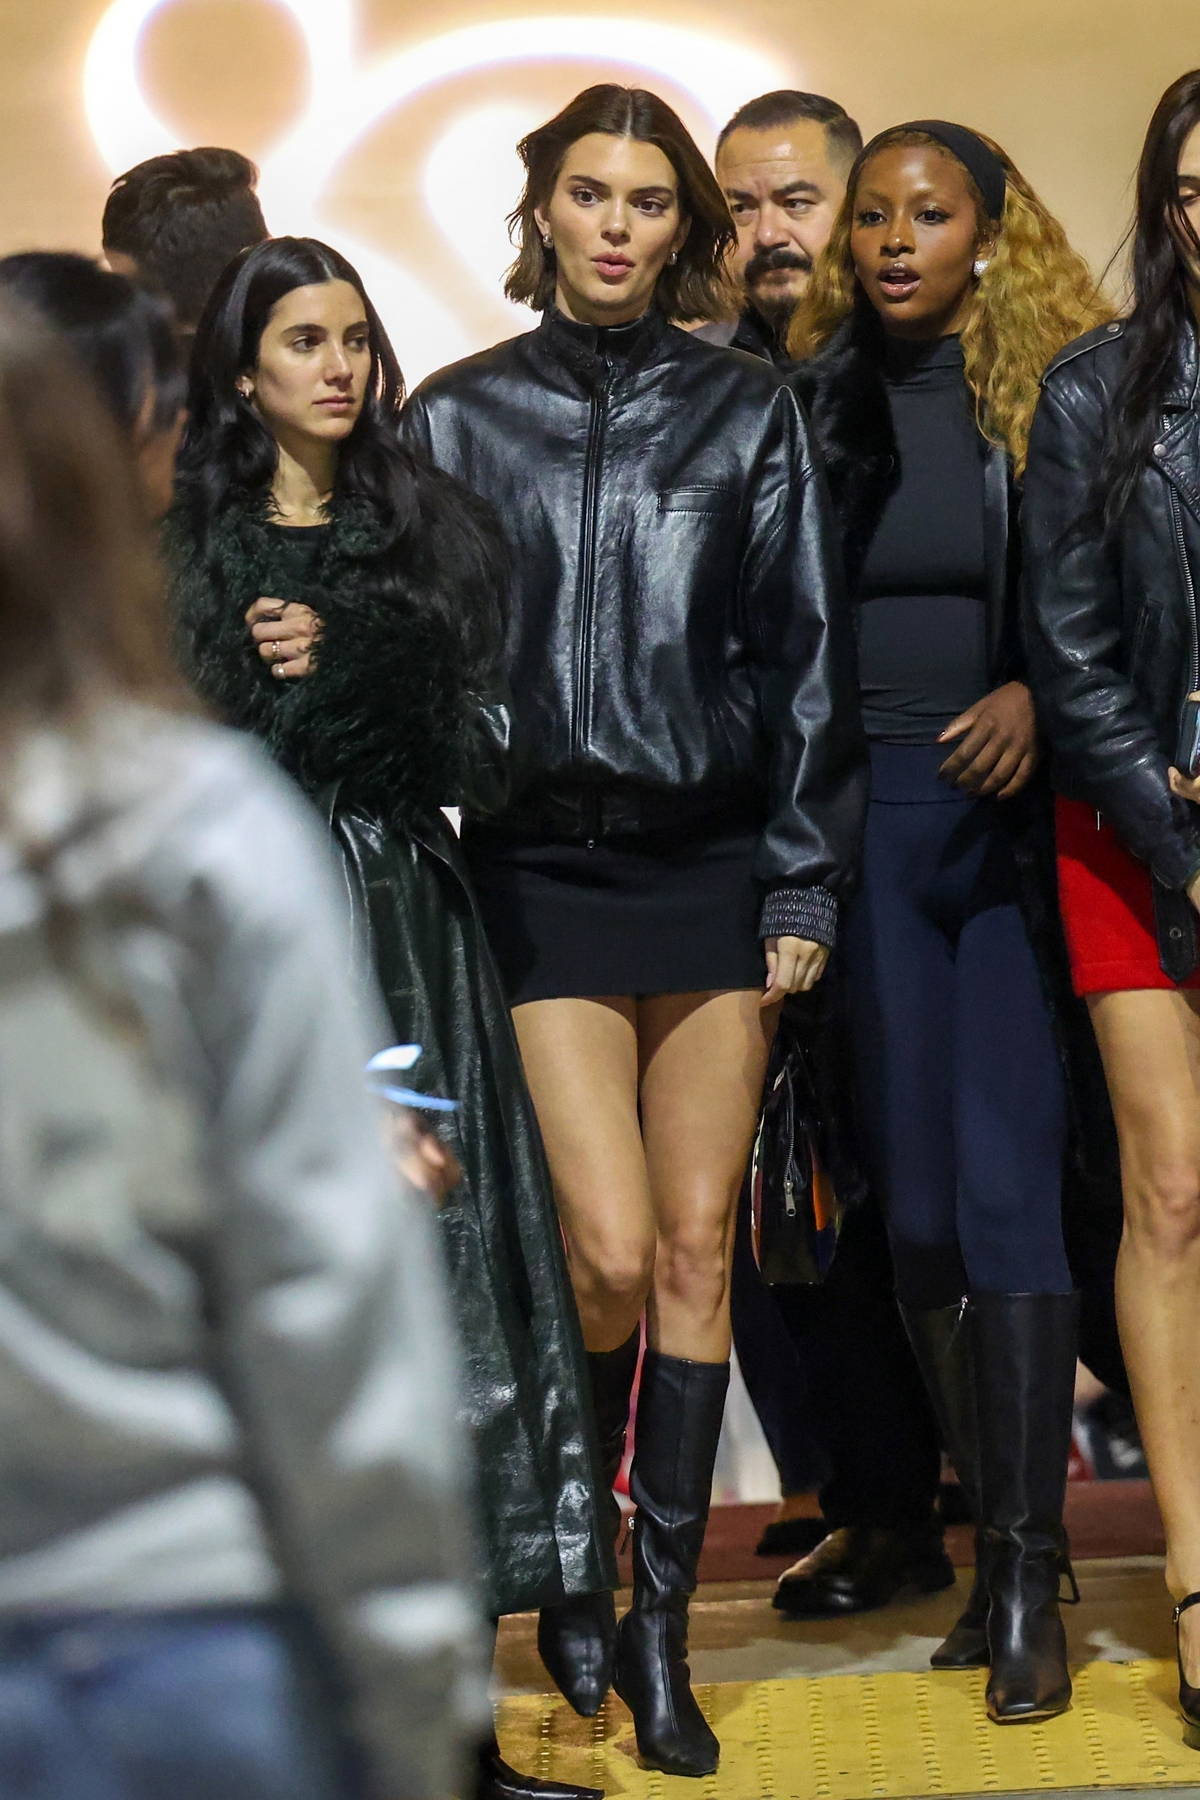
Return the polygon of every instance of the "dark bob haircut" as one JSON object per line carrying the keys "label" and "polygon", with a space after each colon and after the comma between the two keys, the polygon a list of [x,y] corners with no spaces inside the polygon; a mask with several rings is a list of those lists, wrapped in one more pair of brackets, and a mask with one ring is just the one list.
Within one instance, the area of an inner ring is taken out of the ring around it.
{"label": "dark bob haircut", "polygon": [[13,297],[66,339],[80,364],[89,373],[121,432],[131,439],[142,416],[148,393],[153,396],[149,427],[154,432],[172,427],[184,402],[184,381],[175,334],[174,316],[167,301],[81,255],[68,252],[27,252],[0,259],[0,291]]}
{"label": "dark bob haircut", "polygon": [[597,133],[653,144],[666,156],[679,182],[679,204],[690,228],[675,265],[664,268],[657,284],[656,303],[668,318],[686,321],[726,317],[738,310],[724,260],[736,237],[726,202],[710,168],[680,118],[662,99],[647,90],[599,83],[581,92],[552,119],[526,136],[517,147],[527,174],[522,196],[507,223],[519,253],[505,280],[506,297],[544,311],[555,297],[554,251],[547,251],[536,224],[535,210],[548,203],[569,148],[584,136]]}

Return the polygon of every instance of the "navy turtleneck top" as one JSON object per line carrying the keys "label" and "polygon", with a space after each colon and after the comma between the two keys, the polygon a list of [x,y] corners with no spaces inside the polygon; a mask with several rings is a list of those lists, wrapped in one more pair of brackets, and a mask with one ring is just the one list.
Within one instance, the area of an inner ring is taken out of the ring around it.
{"label": "navy turtleneck top", "polygon": [[885,380],[898,456],[898,475],[865,558],[858,591],[859,663],[865,729],[872,740],[931,744],[950,721],[988,690],[984,505],[984,441],[976,424],[957,336],[926,343],[886,339]]}

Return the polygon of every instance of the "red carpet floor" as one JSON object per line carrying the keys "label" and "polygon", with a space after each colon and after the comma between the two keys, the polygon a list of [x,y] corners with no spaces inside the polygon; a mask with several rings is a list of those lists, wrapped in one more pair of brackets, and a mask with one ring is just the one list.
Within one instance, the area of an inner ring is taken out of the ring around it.
{"label": "red carpet floor", "polygon": [[[1069,1484],[1066,1515],[1073,1555],[1077,1560],[1163,1554],[1162,1527],[1148,1481],[1089,1481]],[[775,1509],[770,1506],[733,1505],[713,1507],[699,1572],[701,1582],[758,1581],[775,1579],[795,1558],[759,1558],[753,1553],[756,1542]],[[953,1527],[946,1536],[950,1554],[957,1565],[969,1565],[973,1559],[972,1535],[968,1527]],[[621,1578],[626,1585],[631,1580],[628,1545],[624,1544],[620,1560]]]}

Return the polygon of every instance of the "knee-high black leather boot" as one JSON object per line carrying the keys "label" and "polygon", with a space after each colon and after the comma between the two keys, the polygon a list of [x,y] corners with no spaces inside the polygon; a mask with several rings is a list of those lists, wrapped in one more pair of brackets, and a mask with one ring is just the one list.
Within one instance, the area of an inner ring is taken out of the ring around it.
{"label": "knee-high black leather boot", "polygon": [[694,1362],[648,1350],[643,1365],[630,1491],[637,1508],[633,1530],[634,1603],[619,1625],[614,1686],[633,1714],[640,1757],[646,1766],[668,1773],[699,1777],[716,1771],[720,1747],[692,1692],[687,1657],[688,1601],[695,1588],[698,1563],[707,1524],[715,1459],[729,1377],[729,1365]]}
{"label": "knee-high black leather boot", "polygon": [[[573,1597],[541,1609],[537,1644],[543,1663],[555,1684],[577,1713],[587,1718],[597,1714],[611,1685],[616,1639],[616,1619],[613,1593],[607,1591]],[[599,1441],[604,1513],[615,1542],[621,1520],[621,1509],[612,1490],[621,1463],[632,1388],[640,1346],[640,1328],[612,1352],[589,1352],[587,1358]]]}
{"label": "knee-high black leather boot", "polygon": [[988,1636],[991,1674],[987,1690],[988,1715],[997,1723],[1040,1720],[1067,1710],[1072,1692],[1059,1599],[1060,1578],[1065,1571],[1074,1587],[1062,1520],[1071,1432],[1078,1319],[1078,1295],[981,1294],[972,1296],[972,1337],[978,1406],[982,1516],[990,1550]]}
{"label": "knee-high black leather boot", "polygon": [[966,1605],[944,1642],[930,1656],[931,1667],[940,1668],[986,1667],[989,1659],[987,1633],[989,1601],[988,1580],[991,1547],[981,1524],[977,1399],[972,1344],[971,1302],[968,1296],[952,1305],[929,1310],[900,1306],[901,1313],[936,1414],[943,1441],[956,1470],[976,1528],[974,1580]]}

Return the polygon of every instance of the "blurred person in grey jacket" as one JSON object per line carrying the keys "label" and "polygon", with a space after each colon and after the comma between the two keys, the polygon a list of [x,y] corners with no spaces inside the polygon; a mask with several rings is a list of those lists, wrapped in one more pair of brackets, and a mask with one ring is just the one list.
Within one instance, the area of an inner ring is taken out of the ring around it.
{"label": "blurred person in grey jacket", "polygon": [[19,1800],[445,1800],[488,1719],[477,1603],[463,1580],[467,1473],[453,1406],[454,1364],[431,1220],[390,1171],[362,1073],[374,1022],[346,976],[344,927],[318,826],[251,746],[182,712],[163,661],[167,636],[128,449],[66,346],[6,309],[0,318],[0,1186],[0,1794]]}

